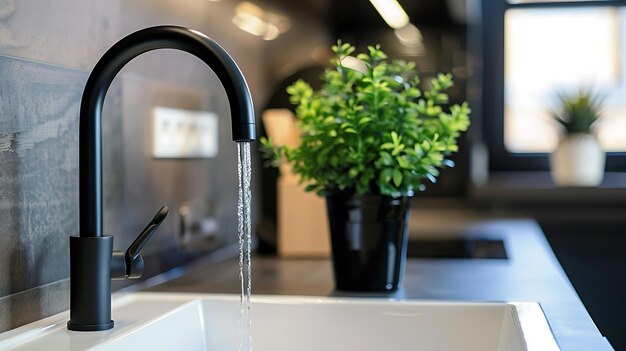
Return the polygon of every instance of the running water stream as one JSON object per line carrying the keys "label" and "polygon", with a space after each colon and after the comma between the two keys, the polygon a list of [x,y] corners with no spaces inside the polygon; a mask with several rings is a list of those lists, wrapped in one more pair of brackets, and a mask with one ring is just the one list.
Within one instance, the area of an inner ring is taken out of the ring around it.
{"label": "running water stream", "polygon": [[247,350],[252,351],[252,342],[251,329],[252,325],[250,304],[251,286],[252,281],[251,274],[251,185],[251,169],[250,142],[237,142],[238,154],[238,205],[237,209],[238,219],[239,261],[239,275],[241,286],[240,313],[239,318],[239,351]]}

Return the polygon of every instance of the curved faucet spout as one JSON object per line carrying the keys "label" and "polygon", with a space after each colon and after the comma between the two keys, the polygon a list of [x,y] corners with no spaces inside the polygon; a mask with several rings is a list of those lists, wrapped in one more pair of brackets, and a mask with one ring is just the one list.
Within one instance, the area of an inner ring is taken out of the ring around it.
{"label": "curved faucet spout", "polygon": [[101,122],[103,105],[108,88],[117,74],[127,63],[140,54],[157,49],[176,49],[188,52],[198,57],[214,71],[224,86],[230,105],[233,141],[250,141],[255,139],[255,121],[252,101],[248,86],[241,72],[231,57],[216,42],[199,32],[178,26],[159,26],[141,30],[125,37],[107,51],[94,68],[87,82],[82,98],[80,110],[80,148],[79,153],[80,187],[79,191],[80,201],[80,237],[102,237],[102,169]]}
{"label": "curved faucet spout", "polygon": [[79,134],[79,204],[80,220],[79,236],[70,236],[70,319],[67,324],[70,331],[98,331],[112,328],[114,323],[111,317],[111,278],[118,279],[137,278],[141,276],[144,266],[140,252],[170,211],[165,205],[124,253],[113,251],[113,237],[102,235],[102,110],[108,88],[117,74],[127,63],[140,54],[157,49],[177,49],[188,52],[198,57],[214,71],[223,85],[230,103],[233,140],[238,141],[251,141],[255,139],[255,121],[251,96],[246,81],[234,61],[218,44],[199,32],[177,26],[159,26],[138,31],[124,38],[109,49],[95,66],[88,80],[81,100]]}

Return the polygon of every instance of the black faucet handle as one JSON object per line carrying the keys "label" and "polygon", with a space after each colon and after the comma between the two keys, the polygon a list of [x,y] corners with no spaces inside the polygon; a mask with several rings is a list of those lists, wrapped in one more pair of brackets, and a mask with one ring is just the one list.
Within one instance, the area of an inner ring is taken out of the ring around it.
{"label": "black faucet handle", "polygon": [[116,280],[120,279],[139,278],[143,274],[144,266],[143,259],[140,254],[141,251],[167,216],[169,209],[167,206],[163,206],[151,221],[132,243],[128,248],[125,253],[118,251],[114,251],[111,264],[111,277]]}
{"label": "black faucet handle", "polygon": [[164,221],[169,212],[169,208],[167,206],[163,206],[154,217],[151,221],[139,235],[132,243],[126,251],[125,256],[127,263],[137,258],[143,248],[156,231],[161,223]]}

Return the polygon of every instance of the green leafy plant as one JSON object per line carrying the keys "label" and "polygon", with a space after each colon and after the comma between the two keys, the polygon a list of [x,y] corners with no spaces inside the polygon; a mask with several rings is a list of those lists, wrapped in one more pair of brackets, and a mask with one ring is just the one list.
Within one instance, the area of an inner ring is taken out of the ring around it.
{"label": "green leafy plant", "polygon": [[601,118],[600,112],[602,101],[598,96],[593,94],[590,90],[580,89],[577,92],[569,94],[560,94],[558,98],[560,105],[559,111],[551,111],[551,115],[556,122],[564,128],[567,134],[582,133],[591,134],[593,125]]}
{"label": "green leafy plant", "polygon": [[368,48],[368,53],[358,54],[357,58],[363,62],[365,67],[363,72],[344,66],[345,59],[355,51],[355,47],[339,42],[332,49],[336,56],[331,61],[331,67],[322,74],[323,86],[319,91],[314,91],[308,83],[300,80],[287,88],[292,103],[296,105],[296,113],[302,133],[300,145],[296,147],[276,146],[267,138],[262,139],[262,150],[275,166],[284,161],[292,165],[292,170],[307,185],[306,190],[316,192],[321,195],[335,191],[346,191],[358,194],[381,194],[395,197],[409,195],[418,189],[422,189],[425,177],[435,183],[440,168],[455,165],[446,157],[457,150],[457,137],[468,128],[470,110],[467,103],[452,106],[446,110],[443,106],[448,104],[448,95],[444,92],[453,86],[452,75],[440,74],[431,81],[427,90],[420,90],[420,81],[413,62],[398,61],[388,62],[386,54],[377,46]]}

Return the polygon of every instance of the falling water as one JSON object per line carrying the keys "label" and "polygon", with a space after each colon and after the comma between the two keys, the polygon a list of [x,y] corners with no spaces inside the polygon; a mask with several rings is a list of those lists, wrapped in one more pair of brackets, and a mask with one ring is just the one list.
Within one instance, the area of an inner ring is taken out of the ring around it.
{"label": "falling water", "polygon": [[237,212],[238,216],[239,261],[239,275],[241,286],[240,311],[239,322],[239,351],[245,350],[245,343],[248,342],[247,350],[252,351],[251,325],[252,323],[250,314],[251,310],[250,306],[251,284],[251,211],[250,207],[251,203],[251,167],[250,146],[250,142],[240,142],[237,144],[238,150],[238,168],[239,192]]}

